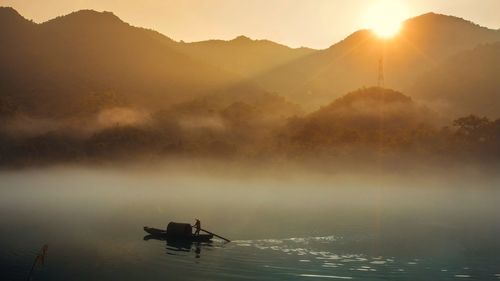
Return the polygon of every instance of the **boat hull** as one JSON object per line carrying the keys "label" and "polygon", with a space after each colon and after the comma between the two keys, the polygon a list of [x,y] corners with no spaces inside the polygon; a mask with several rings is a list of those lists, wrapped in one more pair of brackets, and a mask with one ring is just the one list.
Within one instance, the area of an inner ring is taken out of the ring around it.
{"label": "boat hull", "polygon": [[190,236],[176,236],[168,235],[168,233],[164,230],[153,228],[152,228],[145,226],[143,230],[155,238],[158,238],[164,240],[178,240],[194,242],[210,242],[213,238],[214,236],[210,234],[188,235]]}

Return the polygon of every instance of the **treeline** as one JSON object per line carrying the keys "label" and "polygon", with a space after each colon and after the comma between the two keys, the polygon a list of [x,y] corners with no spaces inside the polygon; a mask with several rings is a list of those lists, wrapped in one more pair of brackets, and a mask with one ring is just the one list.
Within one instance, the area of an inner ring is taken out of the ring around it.
{"label": "treeline", "polygon": [[[387,134],[377,130],[371,132],[354,128],[329,133],[313,131],[309,127],[297,135],[288,130],[298,120],[290,120],[285,127],[262,131],[254,127],[246,121],[232,120],[235,127],[223,130],[210,128],[184,129],[171,123],[160,126],[118,126],[102,130],[87,138],[83,138],[57,132],[49,132],[41,135],[23,138],[4,135],[0,135],[0,163],[4,166],[18,166],[87,161],[122,161],[142,159],[160,159],[172,156],[255,159],[271,159],[275,157],[305,158],[319,156],[323,157],[370,156],[380,154],[396,156],[400,153],[411,153],[421,156],[436,156],[452,160],[469,160],[495,162],[500,161],[500,119],[492,120],[472,115],[455,120],[452,125],[437,129],[422,126],[418,128],[395,134]],[[326,141],[326,135],[332,135],[331,141]],[[323,134],[323,138],[318,138],[318,134]]]}
{"label": "treeline", "polygon": [[349,93],[315,112],[305,114],[294,104],[279,96],[270,94],[242,101],[219,96],[202,98],[151,113],[137,113],[131,109],[115,109],[124,104],[113,102],[90,102],[95,110],[73,116],[57,126],[53,125],[44,131],[40,130],[41,125],[31,125],[30,130],[15,131],[26,125],[18,121],[6,126],[16,115],[14,107],[6,103],[1,104],[5,114],[0,119],[0,163],[4,166],[17,166],[88,161],[125,161],[143,159],[162,159],[170,157],[195,157],[249,159],[301,159],[327,157],[334,159],[371,157],[411,155],[417,158],[441,158],[453,160],[471,160],[485,162],[498,162],[500,158],[500,121],[472,115],[445,122],[431,110],[415,103],[411,98],[393,90],[374,87],[365,88]]}
{"label": "treeline", "polygon": [[413,128],[392,131],[379,128],[372,130],[361,130],[354,128],[345,129],[328,132],[322,131],[316,131],[311,128],[302,129],[299,133],[282,139],[282,149],[294,154],[323,156],[328,155],[332,157],[353,156],[359,157],[368,154],[372,156],[381,155],[395,156],[402,155],[412,155],[419,159],[424,158],[488,162],[500,162],[500,119],[490,121],[488,118],[471,115],[454,120],[452,124],[438,129],[423,125]]}

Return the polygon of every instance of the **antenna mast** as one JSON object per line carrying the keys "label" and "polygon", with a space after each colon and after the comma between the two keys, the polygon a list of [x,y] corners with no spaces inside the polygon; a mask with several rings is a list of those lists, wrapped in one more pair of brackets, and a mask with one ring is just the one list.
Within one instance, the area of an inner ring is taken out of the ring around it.
{"label": "antenna mast", "polygon": [[383,87],[385,86],[384,71],[384,57],[383,53],[382,53],[379,60],[378,71],[378,87]]}

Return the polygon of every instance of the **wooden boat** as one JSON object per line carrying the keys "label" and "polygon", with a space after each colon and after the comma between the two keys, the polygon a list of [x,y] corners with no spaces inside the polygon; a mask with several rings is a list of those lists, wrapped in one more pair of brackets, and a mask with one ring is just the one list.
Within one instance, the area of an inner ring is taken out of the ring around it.
{"label": "wooden boat", "polygon": [[213,239],[214,235],[210,234],[201,234],[195,235],[192,233],[192,229],[191,225],[187,224],[173,223],[169,223],[167,230],[163,230],[149,227],[145,226],[144,231],[150,234],[153,238],[157,238],[163,240],[180,240],[194,242],[209,242]]}

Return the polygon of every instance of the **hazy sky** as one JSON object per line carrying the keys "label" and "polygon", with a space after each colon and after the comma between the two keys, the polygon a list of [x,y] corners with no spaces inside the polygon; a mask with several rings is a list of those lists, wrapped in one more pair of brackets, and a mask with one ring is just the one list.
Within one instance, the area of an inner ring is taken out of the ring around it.
{"label": "hazy sky", "polygon": [[416,16],[430,11],[462,17],[488,27],[496,29],[500,28],[500,0],[141,0],[8,0],[0,0],[0,5],[15,7],[24,17],[40,22],[81,9],[89,9],[111,11],[124,20],[136,26],[152,28],[176,40],[195,41],[210,39],[231,39],[239,35],[246,35],[255,39],[268,39],[295,47],[304,46],[319,48],[324,48],[340,40],[357,29],[367,27],[366,19],[375,9],[379,2],[392,2],[404,7],[404,12],[400,9],[396,12],[384,7],[378,16],[382,18],[402,14],[406,17]]}

